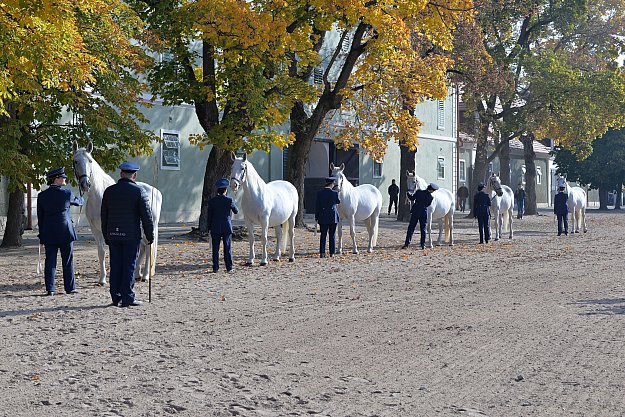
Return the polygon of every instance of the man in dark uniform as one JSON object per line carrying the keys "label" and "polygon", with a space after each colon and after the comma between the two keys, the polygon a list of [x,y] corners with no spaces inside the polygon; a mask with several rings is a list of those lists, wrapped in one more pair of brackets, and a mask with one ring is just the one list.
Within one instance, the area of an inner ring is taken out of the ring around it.
{"label": "man in dark uniform", "polygon": [[321,259],[325,257],[325,251],[327,235],[329,234],[329,253],[331,257],[335,254],[336,250],[335,236],[337,225],[339,221],[339,214],[336,205],[340,203],[338,192],[333,189],[335,182],[335,177],[327,177],[325,187],[317,193],[316,202],[315,219],[320,227],[320,242],[319,251]]}
{"label": "man in dark uniform", "polygon": [[73,242],[77,237],[70,213],[70,205],[80,206],[84,204],[84,200],[80,197],[74,196],[72,191],[60,188],[66,184],[66,176],[64,168],[58,168],[49,172],[46,177],[49,188],[39,193],[37,200],[37,210],[40,244],[45,245],[45,262],[44,273],[47,295],[55,295],[55,273],[57,261],[57,254],[59,250],[61,254],[64,284],[65,293],[73,294],[78,292],[76,288],[73,265]]}
{"label": "man in dark uniform", "polygon": [[458,205],[459,209],[463,212],[465,212],[466,204],[466,200],[469,196],[469,191],[467,187],[463,184],[458,188],[457,193]]}
{"label": "man in dark uniform", "polygon": [[474,212],[474,216],[478,221],[478,225],[480,236],[480,244],[488,243],[490,239],[490,212],[491,200],[489,195],[484,192],[485,185],[483,182],[478,185],[478,191],[474,197],[473,208]]}
{"label": "man in dark uniform", "polygon": [[415,230],[417,222],[419,222],[421,238],[420,239],[420,245],[421,249],[425,249],[427,214],[427,208],[432,203],[433,199],[432,193],[440,188],[434,183],[430,183],[425,191],[417,189],[412,195],[407,191],[407,196],[413,203],[411,210],[411,217],[406,236],[405,243],[402,249],[408,248]]}
{"label": "man in dark uniform", "polygon": [[392,178],[392,183],[388,188],[388,192],[390,199],[388,210],[388,215],[392,214],[391,213],[391,209],[394,203],[395,209],[395,215],[397,215],[398,205],[398,198],[400,190],[398,186],[396,184],[396,180]]}
{"label": "man in dark uniform", "polygon": [[558,237],[562,234],[564,228],[564,234],[568,236],[568,195],[565,191],[567,187],[559,187],[559,191],[554,198],[554,213],[557,217],[558,227]]}
{"label": "man in dark uniform", "polygon": [[117,183],[107,188],[104,193],[101,208],[101,216],[102,230],[105,242],[109,246],[110,258],[110,292],[112,300],[112,305],[125,307],[142,305],[141,301],[136,300],[133,289],[134,285],[134,277],[139,248],[142,237],[141,228],[143,228],[148,245],[154,241],[154,228],[149,198],[136,183],[137,172],[140,168],[136,163],[124,162],[119,167],[121,171],[120,178]]}
{"label": "man in dark uniform", "polygon": [[237,214],[238,210],[232,198],[225,195],[229,184],[228,179],[222,178],[216,182],[217,195],[208,201],[208,220],[212,241],[212,268],[214,273],[218,272],[219,266],[219,249],[221,241],[223,241],[224,251],[224,259],[227,272],[229,273],[233,272],[233,267],[231,243],[232,233],[231,212]]}

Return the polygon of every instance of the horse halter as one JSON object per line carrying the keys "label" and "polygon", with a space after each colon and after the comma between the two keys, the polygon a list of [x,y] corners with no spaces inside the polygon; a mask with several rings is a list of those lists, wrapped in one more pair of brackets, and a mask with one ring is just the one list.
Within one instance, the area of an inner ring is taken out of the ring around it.
{"label": "horse halter", "polygon": [[417,187],[417,181],[416,176],[408,176],[407,181],[407,191],[412,194],[416,191]]}
{"label": "horse halter", "polygon": [[490,177],[489,180],[489,184],[490,186],[495,192],[498,196],[502,196],[503,195],[503,191],[500,182],[495,181],[494,178],[495,177]]}
{"label": "horse halter", "polygon": [[247,173],[247,166],[243,161],[241,164],[240,180],[236,175],[231,177],[231,180],[235,182],[238,188],[246,179]]}
{"label": "horse halter", "polygon": [[78,182],[80,192],[81,196],[83,193],[82,180],[85,179],[85,183],[87,190],[86,192],[88,192],[91,185],[89,176],[86,172],[86,170],[85,169],[85,173],[79,175],[77,168],[79,166],[75,158],[73,161],[73,165],[75,176]]}

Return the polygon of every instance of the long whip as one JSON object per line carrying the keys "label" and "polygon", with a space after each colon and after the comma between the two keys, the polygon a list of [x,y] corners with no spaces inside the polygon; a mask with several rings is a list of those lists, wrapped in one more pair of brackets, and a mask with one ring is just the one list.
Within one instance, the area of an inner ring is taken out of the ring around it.
{"label": "long whip", "polygon": [[[153,280],[152,271],[153,258],[152,253],[153,249],[152,245],[154,245],[156,241],[157,237],[154,235],[152,244],[150,245],[150,249],[148,255],[148,276],[149,280],[148,285],[148,302],[151,303],[152,295],[152,278]],[[157,175],[157,166],[158,162],[155,155],[154,167],[153,172],[153,182],[150,199],[150,205],[153,209],[154,193],[156,187]],[[153,225],[155,226],[158,234],[158,225]]]}

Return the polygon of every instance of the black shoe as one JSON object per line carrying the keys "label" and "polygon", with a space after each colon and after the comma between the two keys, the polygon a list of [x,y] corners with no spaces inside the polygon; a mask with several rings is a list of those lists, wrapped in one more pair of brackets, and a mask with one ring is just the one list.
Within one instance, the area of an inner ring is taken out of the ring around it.
{"label": "black shoe", "polygon": [[212,273],[218,273],[218,269],[214,269],[213,268]]}
{"label": "black shoe", "polygon": [[321,255],[320,253],[320,258],[325,258],[326,256],[326,255],[322,253]]}
{"label": "black shoe", "polygon": [[407,244],[406,244],[402,246],[401,249],[407,249],[409,245]]}
{"label": "black shoe", "polygon": [[484,244],[484,241],[480,241],[479,244]]}
{"label": "black shoe", "polygon": [[133,300],[131,303],[127,304],[121,304],[121,307],[140,306],[143,305],[143,302],[138,300]]}
{"label": "black shoe", "polygon": [[425,246],[423,245],[421,245],[421,249],[424,250],[425,248]]}
{"label": "black shoe", "polygon": [[55,292],[53,291],[47,291],[45,295],[46,296],[51,296],[55,295]]}
{"label": "black shoe", "polygon": [[558,233],[557,236],[561,236],[561,233]]}
{"label": "black shoe", "polygon": [[113,306],[115,307],[119,306],[119,301],[115,302],[114,300],[109,306]]}

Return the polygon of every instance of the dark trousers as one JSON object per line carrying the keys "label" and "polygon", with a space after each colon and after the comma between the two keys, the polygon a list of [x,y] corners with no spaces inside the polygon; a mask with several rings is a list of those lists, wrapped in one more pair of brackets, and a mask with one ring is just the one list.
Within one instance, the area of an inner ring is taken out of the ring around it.
{"label": "dark trousers", "polygon": [[46,291],[55,292],[55,275],[57,263],[57,254],[60,249],[64,284],[64,290],[68,293],[75,289],[75,281],[73,265],[73,246],[72,242],[64,244],[45,244],[45,261],[44,272]]}
{"label": "dark trousers", "polygon": [[525,203],[524,199],[521,199],[517,201],[517,208],[518,206],[517,214],[517,218],[521,219],[524,213],[524,209]]}
{"label": "dark trousers", "polygon": [[226,267],[227,271],[231,271],[233,267],[232,254],[231,241],[232,235],[231,233],[225,234],[215,234],[211,233],[212,245],[212,255],[213,271],[218,271],[219,267],[219,251],[221,242],[223,241],[224,253],[224,260]]}
{"label": "dark trousers", "polygon": [[459,209],[463,212],[465,212],[466,202],[466,198],[459,198]]}
{"label": "dark trousers", "polygon": [[566,234],[568,234],[568,214],[557,214],[558,230],[558,235],[561,235],[563,231]]}
{"label": "dark trousers", "polygon": [[131,303],[135,300],[134,287],[135,278],[134,278],[140,243],[140,240],[133,240],[129,241],[109,241],[110,263],[110,291],[112,302],[116,304],[121,301],[121,305],[127,305]]}
{"label": "dark trousers", "polygon": [[337,225],[337,223],[333,223],[329,224],[320,224],[320,241],[319,252],[321,255],[325,255],[326,239],[329,234],[329,254],[333,256],[336,252],[336,243],[335,236]]}
{"label": "dark trousers", "polygon": [[412,213],[405,241],[405,245],[409,245],[412,239],[417,223],[419,223],[420,233],[421,234],[420,241],[420,246],[425,246],[426,233],[427,215],[427,211],[420,213]]}
{"label": "dark trousers", "polygon": [[485,240],[487,244],[490,239],[490,219],[488,215],[478,215],[477,218],[480,237],[480,243],[484,243]]}
{"label": "dark trousers", "polygon": [[388,209],[388,214],[390,215],[393,204],[395,207],[395,211],[394,209],[395,214],[397,214],[398,208],[398,196],[390,196],[390,201]]}

